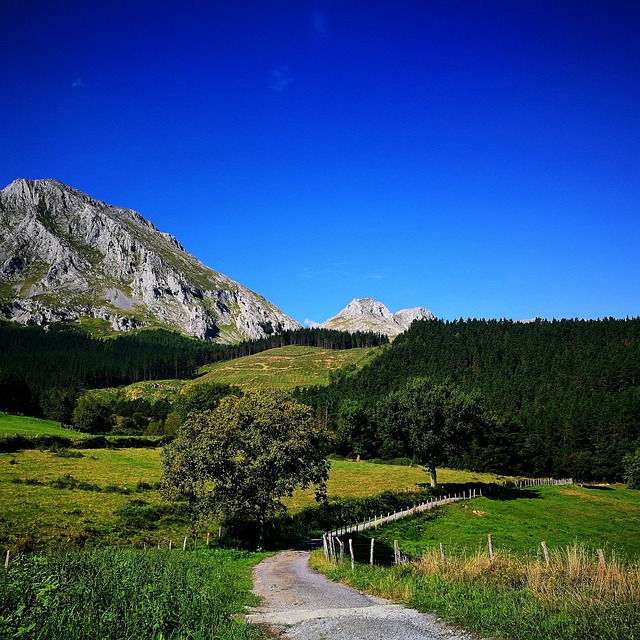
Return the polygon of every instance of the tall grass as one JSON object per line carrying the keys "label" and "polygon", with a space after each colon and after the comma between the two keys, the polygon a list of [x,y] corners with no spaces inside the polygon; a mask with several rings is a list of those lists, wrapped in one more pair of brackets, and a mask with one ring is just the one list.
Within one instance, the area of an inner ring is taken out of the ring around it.
{"label": "tall grass", "polygon": [[260,632],[236,617],[253,598],[251,594],[251,567],[265,555],[227,550],[188,552],[139,551],[109,548],[84,552],[18,556],[11,562],[8,571],[0,570],[0,637],[77,640],[204,639],[224,638],[230,640],[260,639]]}
{"label": "tall grass", "polygon": [[549,565],[542,557],[530,560],[501,551],[490,560],[488,553],[464,554],[442,558],[439,550],[430,550],[420,560],[390,569],[358,565],[353,573],[348,566],[327,565],[320,556],[313,559],[316,566],[333,577],[386,597],[403,602],[419,610],[433,612],[452,622],[483,635],[521,640],[635,640],[640,639],[640,564],[624,562],[612,556],[603,564],[592,551],[576,545],[551,553]]}

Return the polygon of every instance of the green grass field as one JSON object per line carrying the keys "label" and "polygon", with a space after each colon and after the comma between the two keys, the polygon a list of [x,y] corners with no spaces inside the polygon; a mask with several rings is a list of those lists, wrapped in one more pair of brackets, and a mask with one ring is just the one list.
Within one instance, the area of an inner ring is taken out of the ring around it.
{"label": "green grass field", "polygon": [[28,436],[47,435],[57,435],[72,438],[84,435],[71,429],[61,428],[59,423],[53,421],[30,417],[13,415],[0,412],[0,436],[7,435],[15,435],[15,434]]}
{"label": "green grass field", "polygon": [[452,553],[475,552],[481,548],[486,549],[490,533],[495,548],[521,556],[536,557],[541,553],[540,541],[545,541],[550,549],[561,549],[577,543],[593,550],[604,547],[606,554],[614,553],[625,558],[640,558],[640,492],[627,489],[621,486],[583,487],[576,485],[554,487],[542,486],[507,493],[508,499],[482,497],[469,501],[450,504],[421,516],[393,523],[374,533],[368,534],[391,546],[397,538],[404,553],[419,558],[426,550],[439,549],[439,543]]}
{"label": "green grass field", "polygon": [[[161,478],[160,449],[100,449],[79,451],[80,457],[62,457],[51,451],[30,450],[11,454],[0,454],[0,491],[3,496],[3,508],[0,517],[0,545],[24,545],[28,542],[46,546],[77,543],[97,544],[131,542],[138,544],[171,538],[175,540],[185,535],[188,528],[187,523],[169,513],[162,515],[138,531],[126,530],[117,511],[136,501],[142,500],[148,504],[140,508],[150,516],[153,508],[161,510],[167,507],[155,490],[136,491],[139,486],[157,484]],[[375,464],[364,462],[333,461],[327,491],[332,497],[360,497],[378,494],[386,490],[399,490],[426,481],[426,473],[419,468]],[[447,482],[492,481],[495,476],[442,469],[441,478]],[[293,511],[315,503],[312,491],[298,491],[285,503]],[[60,479],[70,477],[81,484],[94,485],[93,489],[67,488],[50,485]]]}
{"label": "green grass field", "polygon": [[328,385],[330,372],[351,364],[361,367],[375,356],[377,349],[365,349],[331,350],[314,347],[288,346],[266,351],[258,354],[204,366],[199,370],[204,374],[194,381],[190,381],[187,385],[197,384],[203,382],[214,382],[235,385],[245,389],[257,389],[266,387],[290,390],[297,386]]}
{"label": "green grass field", "polygon": [[[363,497],[375,495],[385,491],[402,491],[408,488],[415,489],[416,485],[428,483],[429,479],[428,474],[420,467],[401,466],[369,463],[364,461],[356,462],[346,461],[332,461],[327,490],[328,496],[337,498],[350,497]],[[496,482],[497,475],[446,469],[438,469],[438,475],[441,483]],[[314,503],[313,490],[297,491],[292,498],[285,501],[288,507],[292,509],[305,507]]]}
{"label": "green grass field", "polygon": [[[352,535],[359,563],[353,571],[348,560],[343,564],[326,563],[321,551],[313,555],[311,564],[336,581],[345,582],[370,593],[386,597],[422,611],[434,613],[444,619],[486,637],[510,640],[636,640],[640,637],[640,540],[640,492],[621,487],[582,487],[572,486],[530,488],[495,497],[450,504],[426,515],[406,519],[369,532]],[[401,552],[419,559],[395,567],[382,564],[392,562],[393,541],[398,539]],[[368,539],[375,537],[379,566],[368,567]],[[546,563],[539,543],[544,539],[550,551],[550,563]],[[495,556],[490,559],[487,537],[491,533]],[[600,560],[596,549],[604,549],[604,564]],[[442,543],[446,554],[443,560],[439,545]]]}
{"label": "green grass field", "polygon": [[[186,523],[170,518],[160,518],[149,528],[146,522],[140,531],[128,531],[117,511],[135,500],[142,500],[149,505],[159,507],[163,504],[156,490],[135,491],[138,487],[152,485],[160,480],[160,451],[153,449],[98,449],[79,452],[83,457],[61,457],[54,452],[33,450],[0,455],[0,490],[3,496],[3,506],[0,518],[0,543],[11,547],[48,546],[129,542],[149,542],[171,536],[176,539],[187,531]],[[50,485],[58,480],[71,478],[93,488],[89,490]]]}

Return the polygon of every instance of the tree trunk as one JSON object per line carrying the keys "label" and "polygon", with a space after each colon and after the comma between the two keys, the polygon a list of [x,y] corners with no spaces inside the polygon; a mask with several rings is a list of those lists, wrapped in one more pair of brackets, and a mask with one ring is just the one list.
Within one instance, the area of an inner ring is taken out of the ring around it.
{"label": "tree trunk", "polygon": [[429,465],[428,470],[430,477],[430,486],[433,488],[437,487],[437,474],[436,467],[434,466],[430,466]]}

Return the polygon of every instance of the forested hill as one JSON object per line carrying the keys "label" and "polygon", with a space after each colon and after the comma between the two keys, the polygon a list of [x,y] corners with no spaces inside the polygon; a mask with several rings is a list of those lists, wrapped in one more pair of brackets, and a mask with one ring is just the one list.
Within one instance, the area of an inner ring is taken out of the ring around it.
{"label": "forested hill", "polygon": [[466,391],[477,391],[500,420],[502,430],[490,437],[491,464],[503,471],[518,471],[540,475],[571,475],[583,478],[619,479],[622,458],[640,436],[640,318],[623,320],[609,319],[594,321],[575,320],[519,322],[473,320],[448,322],[436,320],[416,323],[370,364],[356,374],[342,377],[326,390],[311,390],[305,394],[307,401],[332,405],[336,416],[345,399],[356,400],[371,415],[378,399],[401,387],[412,377],[427,376],[437,381],[451,380]]}
{"label": "forested hill", "polygon": [[18,412],[30,415],[39,415],[42,396],[52,389],[71,389],[116,386],[143,380],[170,378],[194,378],[199,366],[205,363],[226,360],[284,345],[319,346],[328,349],[347,349],[355,347],[372,347],[388,341],[387,337],[371,333],[350,333],[318,328],[293,331],[235,345],[223,345],[187,337],[170,330],[143,330],[105,339],[92,336],[73,325],[57,324],[46,327],[32,326],[24,327],[13,323],[0,321],[0,411]]}

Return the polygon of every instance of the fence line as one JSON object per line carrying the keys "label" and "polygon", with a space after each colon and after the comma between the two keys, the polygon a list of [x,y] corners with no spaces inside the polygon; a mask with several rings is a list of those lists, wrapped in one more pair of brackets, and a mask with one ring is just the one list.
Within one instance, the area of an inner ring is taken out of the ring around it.
{"label": "fence line", "polygon": [[[351,525],[339,527],[332,531],[325,533],[324,536],[333,537],[343,536],[349,533],[355,533],[380,526],[410,516],[418,514],[436,507],[454,502],[473,499],[483,495],[482,486],[440,498],[432,498],[428,501],[403,510],[374,517],[361,523],[356,523]],[[514,482],[494,483],[500,490],[512,486],[517,489],[530,487],[547,485],[551,486],[573,484],[573,479],[569,478],[560,479],[546,478],[537,478],[539,479],[519,480]],[[485,494],[491,493],[492,485],[488,485],[485,489]]]}
{"label": "fence line", "polygon": [[[374,566],[374,545],[376,550],[377,566],[399,565],[418,560],[420,556],[408,556],[401,552],[398,539],[394,540],[392,552],[383,544],[383,551],[378,551],[375,538],[371,538],[369,542],[354,544],[353,539],[349,537],[348,542],[351,569],[355,571],[356,555],[360,558],[359,563]],[[326,560],[339,565],[345,564],[345,542],[338,537],[324,534],[323,541]],[[440,542],[438,547],[425,549],[424,553],[431,551],[438,557],[441,565],[446,566],[453,559],[466,557],[463,549],[463,555],[456,554],[449,556],[445,551],[444,545]],[[616,562],[615,555],[607,562],[604,548],[591,549],[591,552],[597,551],[597,560],[599,568],[603,569]],[[487,559],[492,564],[500,554],[495,547],[492,534],[487,534]],[[553,563],[546,541],[541,541],[542,557],[538,554],[537,558],[548,567]],[[571,547],[566,547],[565,552],[568,562],[572,561],[572,551]],[[336,551],[339,543],[340,553]],[[512,552],[507,551],[507,556]]]}

